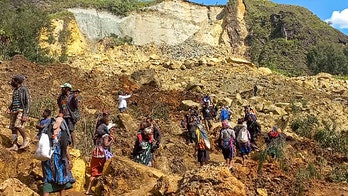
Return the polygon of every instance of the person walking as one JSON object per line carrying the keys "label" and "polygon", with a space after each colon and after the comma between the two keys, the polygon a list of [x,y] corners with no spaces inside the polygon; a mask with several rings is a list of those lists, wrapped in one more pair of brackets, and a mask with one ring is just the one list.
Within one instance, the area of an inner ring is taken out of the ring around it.
{"label": "person walking", "polygon": [[127,103],[126,99],[130,98],[131,96],[131,94],[125,94],[121,91],[118,92],[118,96],[119,106],[118,106],[120,113],[121,113],[125,112],[127,108]]}
{"label": "person walking", "polygon": [[43,196],[47,196],[51,193],[58,192],[60,196],[65,196],[65,190],[72,188],[72,185],[76,180],[73,178],[71,170],[73,165],[70,155],[68,147],[70,139],[70,135],[69,130],[66,123],[62,117],[58,117],[53,120],[51,127],[48,134],[52,136],[50,139],[53,144],[53,149],[54,151],[51,159],[41,162],[42,166],[43,178]]}
{"label": "person walking", "polygon": [[[12,136],[11,140],[12,144],[12,147],[6,149],[12,151],[16,151],[19,149],[24,149],[28,147],[30,142],[29,138],[27,136],[24,127],[26,121],[27,123],[29,113],[30,105],[30,97],[29,92],[27,87],[22,85],[25,79],[24,75],[17,75],[12,78],[10,83],[13,88],[12,101],[10,105],[7,110],[7,113],[10,114],[10,127],[9,127],[12,131]],[[18,140],[18,132],[20,133],[23,139],[23,144],[19,147]]]}
{"label": "person walking", "polygon": [[231,169],[232,171],[232,159],[234,156],[234,142],[236,138],[235,133],[235,132],[230,126],[227,121],[222,121],[222,128],[220,132],[220,144],[222,151],[222,153],[226,162],[226,164],[230,171]]}
{"label": "person walking", "polygon": [[58,97],[57,102],[59,109],[59,116],[64,118],[64,119],[67,124],[72,137],[72,142],[71,144],[74,149],[76,146],[76,136],[74,132],[76,123],[77,123],[78,119],[74,115],[75,111],[78,111],[79,105],[79,101],[78,97],[79,95],[79,91],[77,91],[71,92],[72,86],[72,85],[68,83],[64,83],[61,87],[61,95]]}

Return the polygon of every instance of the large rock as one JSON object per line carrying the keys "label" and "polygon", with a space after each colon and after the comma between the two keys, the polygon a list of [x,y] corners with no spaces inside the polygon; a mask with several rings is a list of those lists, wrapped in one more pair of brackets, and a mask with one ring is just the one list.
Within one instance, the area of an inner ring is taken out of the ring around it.
{"label": "large rock", "polygon": [[227,196],[225,195],[232,196],[242,196],[246,195],[246,190],[244,184],[233,176],[227,167],[221,166],[217,166],[207,165],[200,168],[186,172],[179,186],[179,195],[216,195]]}
{"label": "large rock", "polygon": [[78,192],[83,192],[85,189],[84,190],[85,180],[86,166],[85,161],[81,159],[81,157],[80,150],[74,149],[72,149],[68,152],[70,152],[70,156],[72,157],[73,165],[72,172],[75,179],[76,180],[73,186],[73,190],[77,191]]}
{"label": "large rock", "polygon": [[11,178],[6,180],[1,184],[0,185],[0,191],[1,195],[8,196],[39,196],[39,194],[38,194],[29,188],[19,180],[15,178]]}
{"label": "large rock", "polygon": [[180,107],[179,105],[180,110],[184,110],[187,111],[190,107],[195,106],[199,107],[200,105],[200,104],[191,100],[183,100],[180,105]]}

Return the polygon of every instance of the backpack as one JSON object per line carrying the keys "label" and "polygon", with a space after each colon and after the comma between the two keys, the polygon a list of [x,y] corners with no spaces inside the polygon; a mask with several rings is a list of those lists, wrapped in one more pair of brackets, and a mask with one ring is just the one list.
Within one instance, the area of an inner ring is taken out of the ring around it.
{"label": "backpack", "polygon": [[71,116],[71,117],[75,123],[79,121],[81,117],[80,113],[78,108],[72,108],[70,107],[70,103],[72,99],[73,96],[71,96],[73,95],[69,96],[68,101],[67,108]]}
{"label": "backpack", "polygon": [[232,141],[232,136],[228,134],[227,129],[222,129],[220,133],[220,138],[221,142],[220,143],[220,147],[223,149],[229,149],[231,147]]}
{"label": "backpack", "polygon": [[227,120],[229,118],[229,114],[227,110],[226,109],[222,109],[220,113],[220,120]]}
{"label": "backpack", "polygon": [[194,140],[198,145],[200,150],[201,149],[210,149],[211,145],[210,144],[209,138],[203,126],[204,125],[198,124],[197,125],[196,129],[194,133],[195,137]]}
{"label": "backpack", "polygon": [[246,126],[242,126],[244,127],[239,131],[237,139],[237,141],[241,143],[245,143],[249,141],[248,131]]}
{"label": "backpack", "polygon": [[208,109],[211,115],[211,116],[215,118],[217,115],[217,111],[215,106],[208,106]]}

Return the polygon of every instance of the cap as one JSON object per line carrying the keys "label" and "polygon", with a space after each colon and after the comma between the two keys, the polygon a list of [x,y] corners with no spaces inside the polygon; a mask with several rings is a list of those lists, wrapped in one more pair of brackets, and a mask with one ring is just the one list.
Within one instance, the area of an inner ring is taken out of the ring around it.
{"label": "cap", "polygon": [[63,83],[65,84],[61,85],[61,88],[70,88],[71,90],[72,86],[70,83]]}
{"label": "cap", "polygon": [[25,81],[25,76],[21,75],[16,75],[11,78],[19,83],[23,83],[24,79]]}

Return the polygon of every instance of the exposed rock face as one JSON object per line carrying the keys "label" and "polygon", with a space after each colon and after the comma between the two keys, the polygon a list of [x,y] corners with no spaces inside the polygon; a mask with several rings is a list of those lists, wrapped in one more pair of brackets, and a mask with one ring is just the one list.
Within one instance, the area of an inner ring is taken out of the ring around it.
{"label": "exposed rock face", "polygon": [[132,37],[134,45],[144,45],[149,43],[175,45],[182,43],[189,39],[191,39],[211,45],[216,46],[228,40],[222,29],[223,15],[223,7],[209,7],[178,0],[173,1],[165,1],[151,7],[146,8],[146,12],[134,13],[126,17],[121,18],[106,12],[102,12],[92,9],[78,9],[80,8],[69,9],[70,12],[74,13],[75,17],[80,29],[89,39],[96,40],[101,39],[112,34],[114,34],[120,37],[128,36]]}

